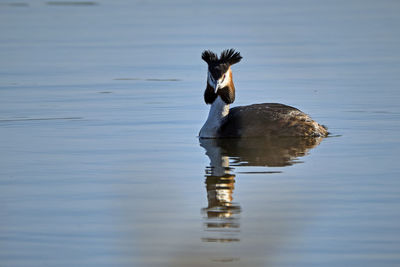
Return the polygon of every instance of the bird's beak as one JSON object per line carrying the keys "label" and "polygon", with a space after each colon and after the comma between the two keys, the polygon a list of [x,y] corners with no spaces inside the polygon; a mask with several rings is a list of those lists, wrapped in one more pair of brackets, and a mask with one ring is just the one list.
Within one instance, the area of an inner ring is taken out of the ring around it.
{"label": "bird's beak", "polygon": [[215,85],[214,89],[215,87],[215,92],[216,94],[218,90],[221,86],[221,82],[220,81],[216,81]]}

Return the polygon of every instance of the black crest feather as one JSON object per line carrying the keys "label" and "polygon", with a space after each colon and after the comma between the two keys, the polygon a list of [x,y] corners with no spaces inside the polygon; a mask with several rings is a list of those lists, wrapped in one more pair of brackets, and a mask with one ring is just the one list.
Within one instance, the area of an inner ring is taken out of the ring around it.
{"label": "black crest feather", "polygon": [[210,65],[210,64],[215,65],[223,64],[232,65],[238,63],[242,58],[242,57],[239,52],[237,52],[233,49],[227,49],[223,51],[222,52],[219,58],[218,57],[215,53],[209,50],[205,50],[202,54],[202,59]]}
{"label": "black crest feather", "polygon": [[218,60],[218,56],[213,52],[209,50],[205,50],[202,54],[202,59],[209,64],[214,63],[212,62],[217,62]]}
{"label": "black crest feather", "polygon": [[221,53],[219,61],[221,62],[219,63],[226,63],[230,65],[232,65],[238,63],[242,58],[242,57],[239,52],[237,52],[233,49],[226,49]]}
{"label": "black crest feather", "polygon": [[202,59],[206,62],[208,63],[208,68],[211,74],[215,79],[219,79],[229,68],[230,66],[239,62],[242,58],[239,52],[237,52],[233,49],[227,49],[223,51],[222,52],[219,59],[217,55],[217,54],[209,50],[205,50],[202,54]]}

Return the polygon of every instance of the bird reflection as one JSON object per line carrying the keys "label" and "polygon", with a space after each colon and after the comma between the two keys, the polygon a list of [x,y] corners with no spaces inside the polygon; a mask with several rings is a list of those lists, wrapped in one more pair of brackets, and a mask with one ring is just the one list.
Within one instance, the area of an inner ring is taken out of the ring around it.
{"label": "bird reflection", "polygon": [[225,170],[227,174],[221,175],[214,175],[212,166],[207,171],[205,184],[206,183],[208,206],[202,210],[206,216],[205,226],[207,231],[219,232],[217,233],[221,234],[217,237],[209,237],[203,238],[203,241],[212,242],[232,242],[239,241],[235,233],[238,231],[239,227],[238,217],[241,209],[239,205],[233,201],[233,195],[235,179],[235,175],[229,173],[229,168]]}
{"label": "bird reflection", "polygon": [[[240,224],[239,220],[241,209],[239,203],[233,201],[233,195],[236,175],[234,173],[234,169],[230,166],[251,166],[280,167],[292,165],[300,162],[298,158],[307,154],[309,150],[316,146],[321,142],[322,138],[284,137],[269,137],[271,138],[254,139],[200,139],[200,145],[206,150],[206,154],[210,160],[210,165],[206,167],[205,181],[207,193],[208,206],[202,209],[204,215],[206,236],[201,240],[205,242],[236,242],[240,241],[239,235],[240,229]],[[267,171],[265,173],[272,173]]]}

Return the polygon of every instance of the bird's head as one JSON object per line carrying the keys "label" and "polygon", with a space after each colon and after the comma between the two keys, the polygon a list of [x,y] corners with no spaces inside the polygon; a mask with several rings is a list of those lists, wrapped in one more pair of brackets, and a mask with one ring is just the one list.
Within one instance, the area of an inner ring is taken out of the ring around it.
{"label": "bird's head", "polygon": [[[217,54],[209,50],[205,50],[202,54],[202,58],[208,65],[207,88],[205,94],[205,100],[207,104],[211,104],[215,99],[219,95],[228,104],[232,103],[234,99],[234,88],[232,78],[232,72],[230,67],[234,64],[238,63],[242,58],[239,52],[237,52],[233,49],[225,49],[221,54],[219,58]],[[229,90],[231,92],[223,92]]]}

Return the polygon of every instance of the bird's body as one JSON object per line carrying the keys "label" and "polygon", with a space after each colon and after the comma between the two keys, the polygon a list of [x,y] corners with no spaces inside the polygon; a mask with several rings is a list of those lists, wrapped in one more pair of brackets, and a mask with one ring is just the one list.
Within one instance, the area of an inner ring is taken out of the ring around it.
{"label": "bird's body", "polygon": [[247,106],[240,106],[230,109],[229,113],[222,122],[218,132],[217,136],[222,137],[250,137],[273,136],[324,136],[328,133],[325,128],[314,121],[306,114],[295,108],[286,105],[274,103],[265,103],[261,104],[255,104]]}
{"label": "bird's body", "polygon": [[219,59],[214,53],[206,50],[203,54],[203,59],[208,63],[209,67],[208,81],[204,96],[205,102],[211,105],[209,115],[199,134],[199,138],[231,138],[252,137],[275,136],[292,136],[323,137],[328,135],[327,129],[311,119],[308,115],[293,107],[276,103],[270,103],[256,104],[245,106],[240,106],[230,109],[229,104],[233,103],[235,96],[235,89],[232,78],[232,74],[230,66],[240,61],[241,57],[239,53],[231,49],[223,51]]}

